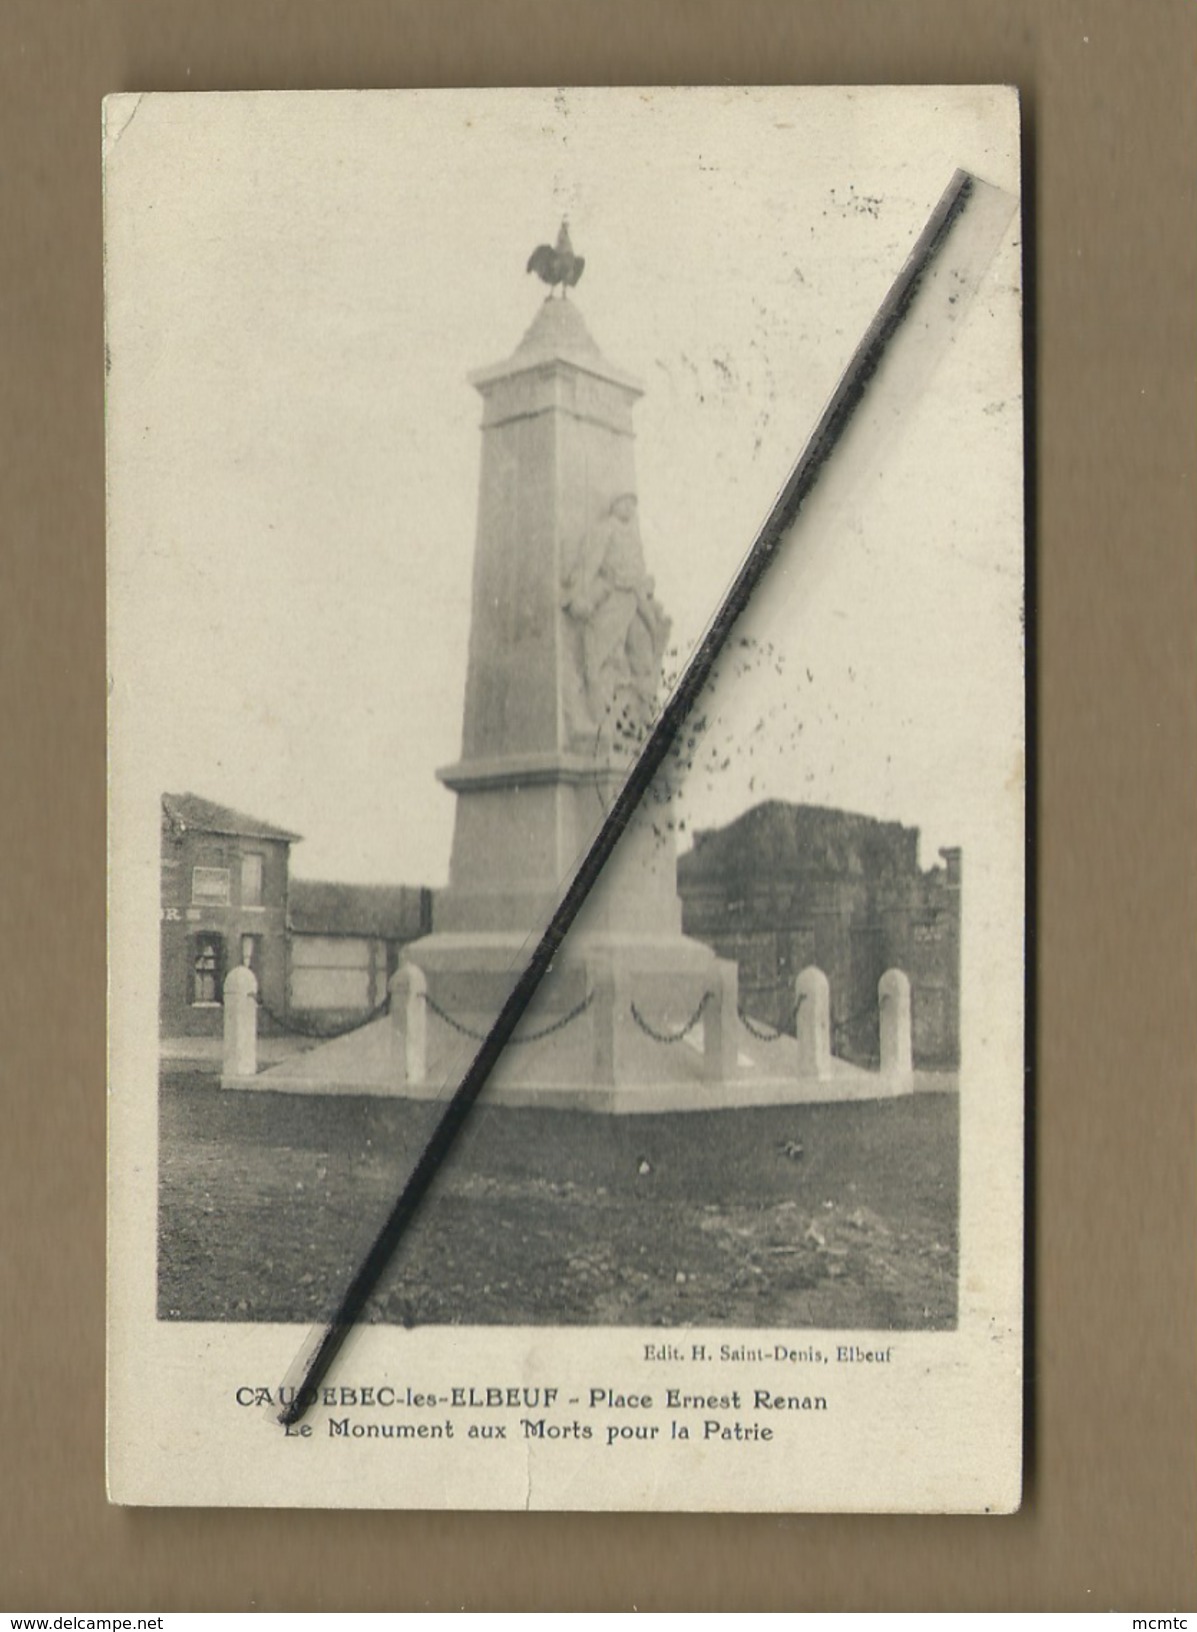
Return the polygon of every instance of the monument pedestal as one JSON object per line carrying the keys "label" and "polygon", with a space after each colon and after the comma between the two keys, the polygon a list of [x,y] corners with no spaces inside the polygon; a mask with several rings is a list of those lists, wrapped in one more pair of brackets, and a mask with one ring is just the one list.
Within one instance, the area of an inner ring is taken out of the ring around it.
{"label": "monument pedestal", "polygon": [[[457,933],[494,930],[536,935],[543,931],[567,883],[587,851],[619,789],[627,768],[561,751],[536,756],[528,754],[455,765],[437,774],[458,795],[449,887],[437,894],[435,920],[438,931]],[[637,812],[581,913],[574,935],[594,929],[681,934],[681,904],[676,892],[676,864],[672,837],[664,822],[647,809]]]}

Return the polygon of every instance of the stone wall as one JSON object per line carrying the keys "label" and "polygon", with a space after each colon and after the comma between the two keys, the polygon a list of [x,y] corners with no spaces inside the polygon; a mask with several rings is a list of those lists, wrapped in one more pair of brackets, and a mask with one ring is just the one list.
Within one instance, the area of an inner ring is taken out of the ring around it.
{"label": "stone wall", "polygon": [[809,964],[823,970],[829,980],[833,1051],[860,1065],[875,1062],[879,1053],[878,980],[888,968],[904,970],[911,984],[914,1061],[921,1068],[953,1069],[959,1064],[959,983],[961,852],[944,850],[943,865],[922,871],[918,864],[918,830],[849,812],[774,802],[763,803],[724,828],[697,833],[693,849],[678,859],[678,887],[683,903],[683,930],[738,964],[741,1009],[764,1024],[794,1032],[794,979]]}

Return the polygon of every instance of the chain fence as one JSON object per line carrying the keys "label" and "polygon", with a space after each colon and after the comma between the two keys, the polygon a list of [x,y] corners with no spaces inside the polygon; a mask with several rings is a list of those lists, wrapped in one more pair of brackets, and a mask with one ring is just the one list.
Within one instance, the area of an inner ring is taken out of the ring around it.
{"label": "chain fence", "polygon": [[798,1011],[803,1000],[800,998],[788,1016],[776,1030],[765,1028],[757,1023],[741,1008],[737,1011],[739,1020],[751,1036],[767,1044],[773,1043],[785,1036],[794,1036],[790,1028],[796,1026]]}
{"label": "chain fence", "polygon": [[[592,1004],[595,995],[592,989],[575,1007],[536,1031],[513,1035],[509,1040],[510,1045],[525,1045],[539,1041],[563,1029],[584,1014]],[[424,993],[424,999],[428,1008],[454,1031],[480,1044],[487,1040],[488,1033],[478,1031],[456,1018],[433,999],[430,994]]]}
{"label": "chain fence", "polygon": [[[389,1011],[390,999],[386,998],[364,1015],[330,1025],[308,1018],[281,1015],[258,995],[255,999],[260,1012],[282,1033],[315,1041],[331,1041],[365,1028]],[[650,1022],[632,1000],[630,1007],[633,1019],[644,1033],[659,1044],[671,1045],[682,1041],[697,1025],[714,993],[709,990],[703,994],[689,1019],[678,1030],[666,1031]],[[510,1039],[511,1045],[527,1045],[544,1039],[565,1028],[586,1013],[593,1003],[595,994],[592,989],[580,1002],[555,1020],[532,1032],[515,1035]],[[755,1021],[740,1007],[737,1012],[739,1020],[751,1036],[766,1044],[772,1044],[786,1036],[792,1037],[802,999],[777,1029],[769,1028]],[[489,1033],[475,1029],[456,1017],[425,992],[424,999],[429,1009],[453,1030],[475,1042],[483,1043]],[[832,1033],[841,1038],[866,1020],[876,1020],[877,1007],[871,1006],[854,1014],[832,1022]]]}
{"label": "chain fence", "polygon": [[698,1022],[702,1015],[708,1002],[714,994],[708,989],[702,996],[690,1019],[676,1032],[665,1032],[657,1029],[642,1015],[633,1000],[630,1005],[633,1018],[642,1031],[656,1042],[669,1045],[682,1041]]}
{"label": "chain fence", "polygon": [[283,1017],[270,1007],[259,995],[255,999],[260,1012],[268,1018],[272,1024],[285,1034],[317,1041],[330,1041],[350,1034],[371,1024],[389,1010],[389,997],[385,998],[375,1007],[363,1016],[353,1018],[348,1021],[325,1025],[311,1019],[301,1019],[295,1015]]}
{"label": "chain fence", "polygon": [[[802,996],[780,1026],[775,1029],[767,1028],[754,1020],[742,1008],[738,1009],[739,1020],[751,1036],[766,1044],[774,1043],[784,1036],[793,1036],[799,1010],[806,997]],[[878,1013],[876,1006],[871,1006],[849,1016],[831,1022],[831,1030],[836,1036],[841,1038],[865,1021],[875,1021]]]}

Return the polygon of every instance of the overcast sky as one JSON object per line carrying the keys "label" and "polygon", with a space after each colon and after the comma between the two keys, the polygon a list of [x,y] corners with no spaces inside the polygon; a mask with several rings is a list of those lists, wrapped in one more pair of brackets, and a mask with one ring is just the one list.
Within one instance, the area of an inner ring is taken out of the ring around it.
{"label": "overcast sky", "polygon": [[[302,832],[292,863],[297,875],[441,884],[446,876],[454,801],[432,774],[459,754],[478,477],[480,401],[465,376],[512,353],[545,294],[524,263],[566,213],[587,269],[573,297],[605,356],[642,379],[636,450],[645,555],[683,651],[700,632],[880,300],[957,165],[1017,191],[1017,132],[1007,98],[979,88],[947,91],[472,92],[124,98],[108,107],[106,202],[113,782],[125,809],[151,813],[160,792],[190,790]],[[769,587],[772,652],[751,661],[709,745],[722,770],[687,791],[686,827],[725,820],[766,796],[837,805],[921,826],[925,865],[941,844],[983,847],[1021,738],[1021,429],[1017,220],[940,368],[887,447],[884,465],[830,524],[819,572],[785,574]]]}

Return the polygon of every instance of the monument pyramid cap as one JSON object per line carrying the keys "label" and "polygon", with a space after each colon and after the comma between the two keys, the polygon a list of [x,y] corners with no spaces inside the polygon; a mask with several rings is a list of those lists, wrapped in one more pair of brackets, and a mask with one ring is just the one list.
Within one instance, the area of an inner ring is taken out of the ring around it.
{"label": "monument pyramid cap", "polygon": [[532,322],[512,356],[504,361],[472,372],[468,378],[480,391],[500,380],[555,364],[563,364],[614,383],[637,395],[643,394],[642,384],[635,376],[612,364],[604,357],[589,331],[576,302],[550,295],[541,304]]}
{"label": "monument pyramid cap", "polygon": [[597,358],[601,356],[576,303],[567,299],[550,297],[543,301],[517,349],[517,355],[533,354],[548,357],[576,355]]}

